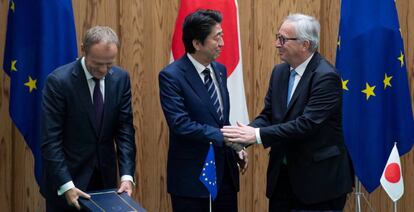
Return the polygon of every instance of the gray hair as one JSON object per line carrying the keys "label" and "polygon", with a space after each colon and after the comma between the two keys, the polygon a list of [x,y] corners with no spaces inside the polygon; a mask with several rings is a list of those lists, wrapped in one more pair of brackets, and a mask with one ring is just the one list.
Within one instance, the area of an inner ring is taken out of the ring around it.
{"label": "gray hair", "polygon": [[301,41],[308,41],[310,42],[310,46],[309,51],[314,53],[317,49],[319,45],[320,33],[320,23],[314,17],[298,13],[294,13],[296,14],[291,14],[284,19],[284,22],[287,22],[292,23],[295,29],[296,33],[296,37]]}
{"label": "gray hair", "polygon": [[96,26],[87,30],[84,36],[83,41],[83,45],[85,52],[88,52],[92,45],[102,42],[103,42],[107,44],[116,44],[118,48],[119,46],[119,41],[118,37],[114,31],[110,27],[104,26]]}

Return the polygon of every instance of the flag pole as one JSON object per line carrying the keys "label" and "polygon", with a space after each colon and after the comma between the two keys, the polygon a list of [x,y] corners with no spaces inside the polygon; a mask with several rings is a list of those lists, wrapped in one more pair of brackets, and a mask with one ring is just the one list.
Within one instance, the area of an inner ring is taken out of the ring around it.
{"label": "flag pole", "polygon": [[357,212],[361,212],[361,183],[356,175],[355,176],[355,193],[354,191],[355,197],[355,211]]}
{"label": "flag pole", "polygon": [[212,212],[212,206],[211,193],[209,196],[209,211]]}
{"label": "flag pole", "polygon": [[397,201],[393,201],[393,212],[397,212]]}

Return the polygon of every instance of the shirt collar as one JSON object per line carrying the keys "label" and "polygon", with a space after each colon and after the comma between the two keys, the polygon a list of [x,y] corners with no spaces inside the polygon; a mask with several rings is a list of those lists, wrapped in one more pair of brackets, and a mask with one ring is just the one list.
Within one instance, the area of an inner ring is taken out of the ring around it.
{"label": "shirt collar", "polygon": [[201,75],[203,71],[207,68],[211,69],[209,70],[211,71],[213,70],[211,66],[211,64],[210,64],[206,67],[200,63],[193,57],[192,58],[191,54],[187,53],[187,55],[190,60],[196,69],[199,74]]}
{"label": "shirt collar", "polygon": [[[304,62],[297,67],[295,69],[296,72],[301,78],[307,66],[312,58],[314,54],[313,52]],[[293,70],[292,66],[291,68],[290,66],[290,70]]]}

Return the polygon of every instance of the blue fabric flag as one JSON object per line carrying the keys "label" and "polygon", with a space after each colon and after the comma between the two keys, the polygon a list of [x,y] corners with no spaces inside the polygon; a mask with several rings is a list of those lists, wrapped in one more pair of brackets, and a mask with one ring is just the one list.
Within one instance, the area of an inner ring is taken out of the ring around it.
{"label": "blue fabric flag", "polygon": [[35,162],[35,174],[36,180],[41,186],[41,163],[40,140],[40,121],[42,89],[44,85],[46,76],[57,67],[76,59],[77,55],[76,35],[71,0],[10,0],[9,5],[7,29],[3,68],[10,78],[10,108],[9,110],[11,118],[30,148],[33,154]]}
{"label": "blue fabric flag", "polygon": [[350,153],[356,174],[367,191],[371,192],[379,186],[381,176],[394,143],[396,142],[401,154],[407,153],[412,147],[414,140],[414,123],[410,97],[402,38],[399,26],[397,11],[394,0],[342,0],[340,23],[338,40],[336,66],[342,76],[343,98],[343,120],[346,143]]}
{"label": "blue fabric flag", "polygon": [[200,174],[199,180],[203,183],[208,190],[213,200],[217,197],[217,190],[218,192],[217,183],[216,171],[215,158],[214,149],[212,144],[210,142],[210,145],[209,150],[204,163],[203,168]]}

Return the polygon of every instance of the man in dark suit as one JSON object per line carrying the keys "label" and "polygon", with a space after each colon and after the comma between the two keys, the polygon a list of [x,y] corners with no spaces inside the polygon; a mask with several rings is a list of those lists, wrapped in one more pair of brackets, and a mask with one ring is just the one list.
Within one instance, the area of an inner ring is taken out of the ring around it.
{"label": "man in dark suit", "polygon": [[269,84],[269,88],[266,95],[264,108],[258,117],[248,126],[241,124],[231,127],[227,127],[222,130],[228,141],[248,144],[261,143],[266,148],[271,147],[267,176],[267,189],[266,194],[269,199],[269,211],[289,211],[293,210],[302,211],[313,210],[332,211],[340,211],[344,208],[347,193],[352,190],[352,178],[348,155],[344,142],[342,126],[342,87],[341,80],[334,67],[317,52],[319,41],[320,26],[318,21],[313,17],[301,14],[294,14],[287,16],[276,35],[276,46],[283,63],[274,67]]}
{"label": "man in dark suit", "polygon": [[[217,176],[218,194],[216,200],[212,202],[213,211],[237,211],[237,193],[239,189],[239,179],[237,161],[238,157],[234,150],[224,144],[224,138],[220,130],[224,125],[229,125],[229,96],[226,81],[226,70],[224,66],[214,61],[219,55],[224,44],[221,23],[222,18],[220,12],[209,10],[199,10],[185,17],[183,28],[183,41],[187,52],[181,58],[164,68],[159,75],[160,98],[163,111],[170,130],[169,139],[169,146],[167,166],[167,187],[171,196],[173,211],[177,212],[188,211],[209,211],[209,193],[199,179],[205,158],[209,149],[210,141],[214,146]],[[242,159],[247,160],[245,151],[240,151],[239,155]],[[243,171],[247,164],[240,164]]]}
{"label": "man in dark suit", "polygon": [[114,31],[108,27],[97,26],[90,29],[85,34],[81,48],[84,55],[78,60],[58,68],[49,75],[43,93],[42,109],[44,116],[41,148],[42,152],[44,170],[43,174],[45,188],[41,191],[46,200],[47,211],[69,211],[79,209],[78,197],[90,198],[85,192],[102,189],[117,188],[117,171],[122,178],[117,192],[127,192],[130,196],[133,188],[133,178],[135,170],[135,156],[136,152],[131,104],[131,89],[129,76],[127,72],[118,67],[114,66],[118,50],[119,43],[118,38]]}

